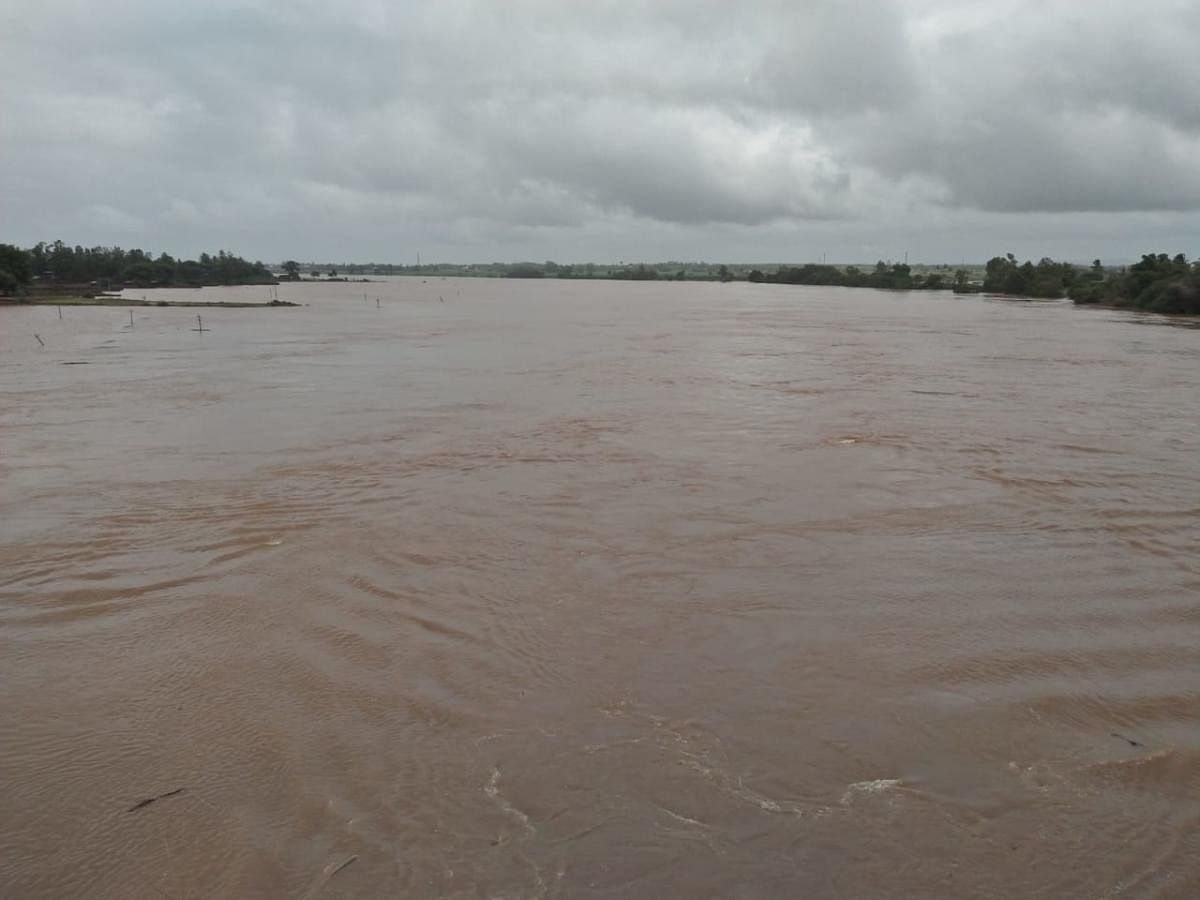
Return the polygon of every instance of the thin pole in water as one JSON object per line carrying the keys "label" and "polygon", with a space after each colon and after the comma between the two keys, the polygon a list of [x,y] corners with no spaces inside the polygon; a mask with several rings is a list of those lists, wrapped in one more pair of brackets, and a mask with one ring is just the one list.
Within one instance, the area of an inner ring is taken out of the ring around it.
{"label": "thin pole in water", "polygon": [[60,304],[57,308],[58,312],[58,316],[60,320],[64,318],[62,312]]}
{"label": "thin pole in water", "polygon": [[381,308],[380,304],[380,300],[377,296],[376,300],[377,304],[377,308]]}
{"label": "thin pole in water", "polygon": [[43,340],[41,339],[39,335],[35,333],[34,336],[38,341],[42,349],[44,349],[45,345]]}
{"label": "thin pole in water", "polygon": [[132,331],[134,324],[134,318],[133,314],[132,309],[129,310],[130,322],[130,327]]}

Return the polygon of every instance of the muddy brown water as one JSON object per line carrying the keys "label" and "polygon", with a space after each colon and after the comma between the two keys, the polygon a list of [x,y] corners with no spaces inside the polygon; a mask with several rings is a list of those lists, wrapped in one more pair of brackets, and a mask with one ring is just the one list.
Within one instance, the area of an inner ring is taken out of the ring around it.
{"label": "muddy brown water", "polygon": [[[280,287],[298,309],[200,311],[210,332],[196,334],[194,310],[102,309],[0,308],[0,895],[13,898],[244,897],[592,898],[1198,897],[1200,875],[1200,331],[1169,319],[1046,303],[776,286],[413,280]],[[203,293],[266,300],[263,288]]]}

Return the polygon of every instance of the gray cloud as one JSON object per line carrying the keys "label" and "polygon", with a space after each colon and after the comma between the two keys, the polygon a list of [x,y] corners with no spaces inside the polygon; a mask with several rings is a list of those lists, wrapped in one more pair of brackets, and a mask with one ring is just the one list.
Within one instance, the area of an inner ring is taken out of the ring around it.
{"label": "gray cloud", "polygon": [[193,252],[221,245],[254,255],[402,259],[418,250],[445,258],[709,257],[797,260],[825,251],[850,260],[897,254],[918,245],[930,259],[976,256],[1036,240],[1049,253],[1090,235],[1101,253],[1134,254],[1154,235],[1166,249],[1192,249],[1200,234],[1200,13],[1194,3],[1164,0],[1098,5],[1057,0],[966,3],[947,0],[811,0],[596,2],[585,7],[548,0],[393,4],[381,0],[122,3],[98,12],[82,0],[9,0],[0,17],[0,240],[72,239]]}

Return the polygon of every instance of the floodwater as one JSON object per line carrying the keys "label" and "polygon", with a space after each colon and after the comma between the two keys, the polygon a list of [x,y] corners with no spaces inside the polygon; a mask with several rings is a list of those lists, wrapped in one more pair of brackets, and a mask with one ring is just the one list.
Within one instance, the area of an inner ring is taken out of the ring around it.
{"label": "floodwater", "polygon": [[[301,308],[200,310],[156,308],[102,309],[0,308],[0,892],[3,897],[826,898],[1196,898],[1200,878],[1200,331],[1169,319],[1050,303],[782,286],[412,279],[361,284],[280,286]],[[265,288],[203,291],[203,295],[265,300]]]}

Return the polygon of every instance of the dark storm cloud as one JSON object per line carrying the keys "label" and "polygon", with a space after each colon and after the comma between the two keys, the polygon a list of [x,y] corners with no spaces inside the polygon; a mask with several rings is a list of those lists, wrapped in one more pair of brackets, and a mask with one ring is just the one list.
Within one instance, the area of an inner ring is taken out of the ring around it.
{"label": "dark storm cloud", "polygon": [[1199,14],[1193,3],[959,2],[932,0],[693,2],[443,2],[125,2],[98,10],[86,2],[10,0],[0,12],[0,225],[7,239],[67,238],[183,249],[223,244],[266,256],[297,255],[398,258],[414,245],[449,256],[630,254],[794,258],[796,243],[868,259],[890,232],[896,247],[927,239],[931,258],[977,251],[953,236],[968,225],[982,235],[1007,227],[1013,213],[1034,214],[1017,231],[1097,233],[1098,216],[1133,250],[1149,227],[1195,237],[1200,206]]}

